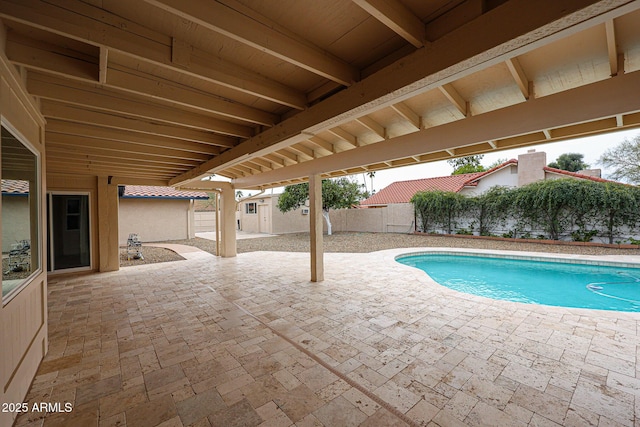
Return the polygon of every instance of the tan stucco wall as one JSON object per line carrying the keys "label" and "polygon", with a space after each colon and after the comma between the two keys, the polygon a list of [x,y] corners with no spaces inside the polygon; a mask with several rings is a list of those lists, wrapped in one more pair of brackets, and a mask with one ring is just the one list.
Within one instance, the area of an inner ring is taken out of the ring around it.
{"label": "tan stucco wall", "polygon": [[216,230],[216,211],[204,211],[198,212],[197,210],[194,214],[194,225],[196,233],[205,232],[212,232]]}
{"label": "tan stucco wall", "polygon": [[10,196],[2,195],[2,252],[7,253],[11,248],[11,246],[21,240],[30,240],[30,231],[29,222],[24,220],[29,218],[29,202],[28,197],[22,196]]}
{"label": "tan stucco wall", "polygon": [[[238,218],[240,221],[240,229],[245,232],[260,233],[260,221],[266,222],[260,217],[261,210],[260,206],[265,206],[268,226],[263,228],[263,232],[271,234],[281,234],[303,232],[309,232],[309,215],[302,214],[302,209],[308,209],[308,207],[304,206],[292,211],[283,213],[277,208],[278,194],[263,194],[252,198],[243,200],[238,203]],[[256,202],[256,214],[246,214],[245,204]]]}
{"label": "tan stucco wall", "polygon": [[190,200],[121,198],[119,202],[119,245],[126,245],[129,234],[136,233],[143,242],[151,242],[186,239],[195,237],[194,212],[190,207]]}
{"label": "tan stucco wall", "polygon": [[414,219],[413,205],[409,203],[402,203],[400,204],[391,204],[384,207],[359,209],[348,209],[334,210],[330,211],[330,217],[332,221],[332,226],[334,231],[373,232],[380,233],[384,232],[399,233],[404,233],[412,230],[412,226]]}
{"label": "tan stucco wall", "polygon": [[[47,350],[47,313],[46,236],[46,223],[44,215],[46,178],[44,151],[44,120],[24,87],[22,78],[8,60],[0,47],[0,114],[7,124],[18,132],[40,156],[41,172],[37,180],[41,190],[38,196],[39,208],[32,211],[33,226],[38,229],[39,235],[32,239],[32,255],[38,255],[40,267],[11,298],[0,297],[0,385],[0,402],[22,402],[25,397],[39,365]],[[17,413],[8,411],[0,411],[0,426],[11,426]],[[4,31],[0,27],[0,46],[3,46]],[[4,248],[4,237],[1,232],[2,245]]]}

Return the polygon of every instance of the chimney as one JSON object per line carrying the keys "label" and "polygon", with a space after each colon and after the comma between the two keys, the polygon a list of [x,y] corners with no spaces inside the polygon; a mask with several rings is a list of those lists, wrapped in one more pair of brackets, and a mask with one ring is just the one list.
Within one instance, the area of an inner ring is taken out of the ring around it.
{"label": "chimney", "polygon": [[545,179],[545,174],[544,167],[547,165],[545,152],[537,152],[533,149],[524,154],[518,156],[518,187],[520,187],[531,183]]}

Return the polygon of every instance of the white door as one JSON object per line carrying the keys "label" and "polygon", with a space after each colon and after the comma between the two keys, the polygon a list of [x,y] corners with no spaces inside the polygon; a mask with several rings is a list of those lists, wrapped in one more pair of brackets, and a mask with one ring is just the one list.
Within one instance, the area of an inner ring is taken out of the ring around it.
{"label": "white door", "polygon": [[269,205],[258,205],[259,231],[261,233],[271,233],[271,228],[269,212]]}

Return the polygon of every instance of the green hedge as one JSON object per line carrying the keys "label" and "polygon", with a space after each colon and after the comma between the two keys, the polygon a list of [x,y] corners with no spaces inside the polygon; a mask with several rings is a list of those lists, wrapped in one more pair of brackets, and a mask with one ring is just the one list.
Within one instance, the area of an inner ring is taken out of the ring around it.
{"label": "green hedge", "polygon": [[[623,184],[566,178],[541,181],[517,188],[495,187],[479,196],[467,197],[454,192],[432,191],[416,193],[411,200],[416,214],[416,223],[420,231],[429,232],[440,230],[446,233],[493,235],[500,230],[504,236],[529,238],[533,237],[557,240],[567,238],[579,241],[590,241],[597,235],[611,243],[622,234],[634,235],[640,218],[640,188]],[[460,228],[461,223],[467,227]]]}

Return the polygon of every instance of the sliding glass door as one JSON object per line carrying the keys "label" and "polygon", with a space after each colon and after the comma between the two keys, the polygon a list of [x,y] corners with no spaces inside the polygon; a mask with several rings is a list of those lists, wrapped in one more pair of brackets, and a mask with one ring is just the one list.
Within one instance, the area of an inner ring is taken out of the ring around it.
{"label": "sliding glass door", "polygon": [[51,193],[48,198],[49,232],[49,271],[56,271],[72,269],[88,269],[91,265],[90,247],[89,200],[89,194],[61,194]]}

